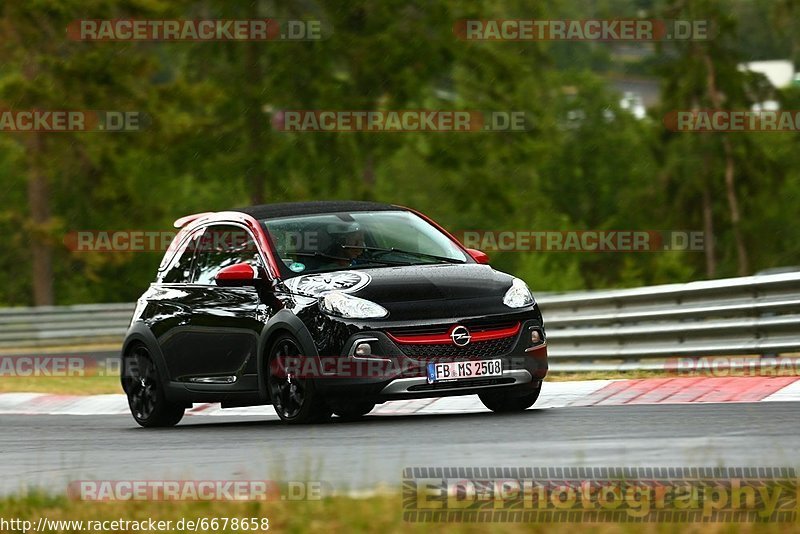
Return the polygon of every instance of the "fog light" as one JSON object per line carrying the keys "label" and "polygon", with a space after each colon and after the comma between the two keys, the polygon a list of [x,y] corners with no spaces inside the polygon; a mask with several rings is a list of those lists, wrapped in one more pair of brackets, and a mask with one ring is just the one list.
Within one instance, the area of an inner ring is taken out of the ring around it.
{"label": "fog light", "polygon": [[538,330],[534,329],[531,332],[531,341],[534,345],[538,344],[542,342],[542,338],[541,334]]}
{"label": "fog light", "polygon": [[368,357],[372,355],[372,349],[370,343],[360,343],[355,347],[354,355],[360,357]]}

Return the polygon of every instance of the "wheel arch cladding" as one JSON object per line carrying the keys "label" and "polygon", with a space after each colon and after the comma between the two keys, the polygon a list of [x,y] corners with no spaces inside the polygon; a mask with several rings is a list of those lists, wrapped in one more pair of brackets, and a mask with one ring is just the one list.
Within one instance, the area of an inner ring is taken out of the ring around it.
{"label": "wheel arch cladding", "polygon": [[269,396],[266,385],[266,380],[268,371],[267,360],[272,345],[280,335],[287,334],[295,337],[306,356],[317,357],[318,353],[312,337],[304,323],[291,311],[284,309],[277,312],[267,323],[261,333],[261,341],[258,346],[258,376],[259,390],[262,397],[269,400]]}
{"label": "wheel arch cladding", "polygon": [[155,336],[149,328],[142,322],[134,322],[129,329],[124,340],[120,355],[120,382],[123,383],[124,373],[124,359],[131,347],[140,344],[145,346],[149,352],[157,368],[160,377],[162,381],[162,387],[166,393],[169,389],[167,386],[170,379],[165,359]]}

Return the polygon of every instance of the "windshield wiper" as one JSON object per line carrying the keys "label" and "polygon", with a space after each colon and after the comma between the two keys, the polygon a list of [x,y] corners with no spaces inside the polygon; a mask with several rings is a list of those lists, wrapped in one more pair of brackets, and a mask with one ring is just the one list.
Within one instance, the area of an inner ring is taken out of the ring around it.
{"label": "windshield wiper", "polygon": [[441,261],[450,263],[463,264],[465,261],[443,256],[414,251],[411,251],[394,247],[389,248],[366,246],[355,246],[343,245],[342,248],[349,248],[375,252],[379,252],[384,254],[393,253],[405,254],[418,257],[435,259]]}
{"label": "windshield wiper", "polygon": [[[412,265],[408,262],[406,262],[378,259],[354,258],[341,257],[322,253],[314,251],[316,252],[297,252],[287,253],[288,256],[315,257],[319,257],[339,261],[344,261],[351,262],[355,259],[357,264],[350,266],[358,266],[363,263],[363,264],[374,263],[386,265],[401,265],[405,266]],[[354,248],[362,248],[360,247],[351,247]],[[342,247],[345,248],[352,248],[350,247]]]}

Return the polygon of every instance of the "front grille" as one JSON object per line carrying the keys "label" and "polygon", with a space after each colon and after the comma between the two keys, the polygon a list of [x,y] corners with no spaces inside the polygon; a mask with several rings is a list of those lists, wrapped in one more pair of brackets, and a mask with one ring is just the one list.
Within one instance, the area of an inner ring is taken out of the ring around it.
{"label": "front grille", "polygon": [[[394,335],[410,336],[419,335],[444,334],[452,328],[453,323],[444,324],[396,328],[390,332]],[[477,321],[473,320],[457,323],[463,325],[469,329],[471,333],[475,333],[493,330],[505,329],[514,327],[517,323],[516,321],[505,321],[499,322],[495,320],[490,321],[484,320]]]}
{"label": "front grille", "polygon": [[414,358],[422,358],[432,361],[445,361],[471,359],[486,359],[501,356],[511,351],[516,340],[516,335],[505,338],[474,342],[462,347],[452,344],[397,344],[405,355]]}
{"label": "front grille", "polygon": [[425,391],[447,389],[467,388],[483,386],[487,386],[508,384],[516,382],[514,378],[487,378],[485,379],[473,379],[461,381],[445,382],[438,382],[431,384],[421,384],[408,387],[408,391]]}

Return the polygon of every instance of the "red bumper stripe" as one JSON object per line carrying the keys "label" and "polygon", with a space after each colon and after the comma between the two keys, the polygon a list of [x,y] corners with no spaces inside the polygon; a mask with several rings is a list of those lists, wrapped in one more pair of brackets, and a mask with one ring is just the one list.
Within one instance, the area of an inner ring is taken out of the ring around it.
{"label": "red bumper stripe", "polygon": [[[453,344],[450,334],[456,325],[454,325],[447,333],[430,335],[426,334],[420,335],[395,336],[390,333],[386,333],[394,342],[402,344]],[[520,330],[520,323],[518,322],[512,327],[471,333],[471,342],[485,341],[499,339],[510,337],[517,335]]]}

